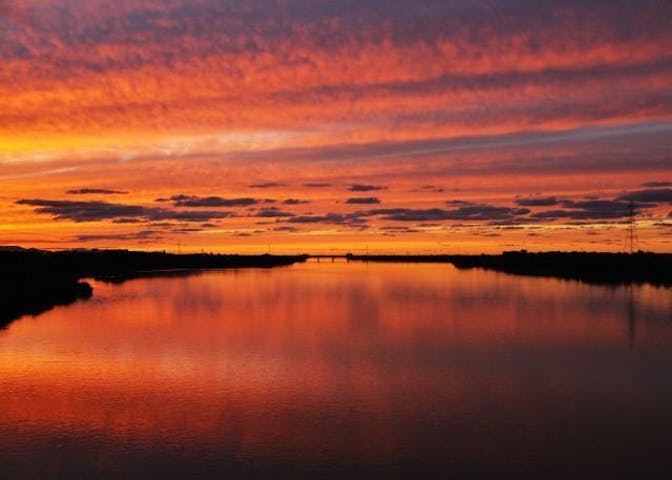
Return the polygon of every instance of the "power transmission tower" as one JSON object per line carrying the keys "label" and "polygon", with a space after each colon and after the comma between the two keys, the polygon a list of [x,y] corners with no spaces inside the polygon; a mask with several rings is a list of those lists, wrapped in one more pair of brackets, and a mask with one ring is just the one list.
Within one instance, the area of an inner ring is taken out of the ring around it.
{"label": "power transmission tower", "polygon": [[626,251],[629,251],[630,255],[634,253],[638,247],[638,238],[636,226],[636,211],[635,207],[634,202],[631,201],[628,206],[629,220],[627,234],[626,247]]}

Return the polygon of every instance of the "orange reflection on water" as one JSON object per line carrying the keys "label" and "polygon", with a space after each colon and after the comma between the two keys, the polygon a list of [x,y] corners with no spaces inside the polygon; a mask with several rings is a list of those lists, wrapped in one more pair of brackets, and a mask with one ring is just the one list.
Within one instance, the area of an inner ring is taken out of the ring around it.
{"label": "orange reflection on water", "polygon": [[[0,450],[11,452],[17,474],[36,467],[26,459],[39,454],[66,471],[72,466],[63,451],[96,452],[83,467],[90,474],[116,476],[106,465],[120,460],[120,449],[131,449],[129,465],[171,476],[203,463],[219,472],[280,471],[372,471],[382,473],[431,465],[440,470],[453,466],[466,473],[484,458],[503,472],[516,473],[521,458],[562,464],[556,441],[576,440],[578,424],[598,430],[606,415],[625,432],[658,426],[662,414],[660,398],[671,393],[662,366],[671,359],[672,330],[668,321],[672,303],[667,291],[650,287],[606,288],[556,280],[516,277],[479,271],[459,271],[444,265],[336,264],[304,264],[284,269],[211,272],[195,275],[134,280],[117,286],[97,282],[93,299],[13,323],[0,337]],[[629,446],[629,441],[613,442],[592,453],[594,459]],[[173,470],[146,462],[158,458],[172,458]],[[60,439],[61,449],[49,447],[54,439]]]}

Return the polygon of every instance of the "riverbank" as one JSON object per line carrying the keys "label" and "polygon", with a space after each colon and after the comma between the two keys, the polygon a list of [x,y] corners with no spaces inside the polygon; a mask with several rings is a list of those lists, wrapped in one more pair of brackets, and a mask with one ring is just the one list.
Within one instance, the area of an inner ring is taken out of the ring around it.
{"label": "riverbank", "polygon": [[588,252],[550,252],[530,253],[522,250],[495,255],[425,255],[421,256],[399,255],[372,255],[366,256],[348,255],[349,261],[424,263],[450,263],[460,269],[480,268],[518,275],[554,277],[581,281],[592,284],[609,285],[647,283],[659,286],[672,287],[672,254],[661,254],[646,252],[640,252],[632,254]]}
{"label": "riverbank", "polygon": [[672,255],[640,252],[635,254],[592,253],[578,252],[550,252],[540,253],[510,252],[502,255],[490,256],[466,257],[457,259],[452,263],[458,268],[481,268],[519,275],[555,277],[577,280],[593,284],[604,284],[608,285],[649,283],[658,286],[672,286]]}
{"label": "riverbank", "polygon": [[[182,274],[186,272],[213,269],[246,268],[272,268],[306,261],[309,256],[190,254],[178,255],[161,252],[135,252],[123,250],[77,250],[57,252],[16,248],[0,248],[0,328],[26,313],[35,315],[54,307],[92,296],[92,287],[81,279],[88,278],[119,283],[130,279],[154,275]],[[520,275],[554,277],[582,281],[586,283],[608,285],[643,283],[668,287],[672,287],[672,254],[659,254],[640,252],[635,254],[580,252],[553,252],[531,253],[521,251],[492,255],[346,255],[349,261],[424,263],[450,263],[460,269],[479,268]]]}
{"label": "riverbank", "polygon": [[80,281],[75,276],[50,272],[31,271],[19,272],[14,271],[9,274],[3,270],[0,279],[0,329],[19,317],[26,314],[37,315],[59,305],[67,305],[79,299],[86,299],[92,296],[93,290],[90,284]]}
{"label": "riverbank", "polygon": [[270,268],[305,261],[306,256],[248,255],[189,254],[178,255],[161,252],[135,252],[123,250],[78,250],[55,252],[14,247],[0,249],[0,328],[21,316],[27,314],[36,315],[56,306],[68,304],[77,300],[91,297],[93,291],[92,286],[81,279],[88,278],[112,282],[122,282],[129,279],[165,272],[213,269],[246,268]]}

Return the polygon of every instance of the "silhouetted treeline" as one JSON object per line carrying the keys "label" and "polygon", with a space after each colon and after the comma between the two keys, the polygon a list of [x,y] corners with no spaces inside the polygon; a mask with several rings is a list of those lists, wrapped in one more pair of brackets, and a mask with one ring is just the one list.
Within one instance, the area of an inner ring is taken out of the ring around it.
{"label": "silhouetted treeline", "polygon": [[[305,261],[307,256],[190,254],[178,255],[161,252],[137,252],[122,250],[76,250],[57,252],[48,252],[35,249],[7,248],[0,247],[0,327],[22,314],[37,314],[56,305],[69,303],[77,299],[91,297],[92,287],[79,279],[89,277],[109,281],[120,282],[130,278],[172,271],[252,267],[267,268]],[[379,262],[451,263],[458,268],[483,268],[514,274],[557,277],[597,284],[650,283],[655,285],[672,286],[672,254],[659,254],[640,252],[633,254],[574,252],[555,252],[533,253],[520,251],[494,255],[376,255],[360,256],[347,254],[348,260]]]}
{"label": "silhouetted treeline", "polygon": [[390,263],[453,263],[453,260],[459,257],[455,255],[373,255],[363,255],[347,254],[346,256],[347,260],[356,261],[385,262]]}
{"label": "silhouetted treeline", "polygon": [[601,284],[615,284],[648,283],[661,286],[672,286],[672,254],[658,254],[646,252],[640,252],[632,254],[618,253],[562,252],[530,253],[522,251],[519,252],[506,252],[501,255],[488,255],[458,258],[452,263],[459,268],[469,268],[480,267],[515,274],[556,277],[580,280],[588,283]]}
{"label": "silhouetted treeline", "polygon": [[137,252],[122,250],[79,250],[50,252],[34,249],[0,248],[0,327],[15,318],[24,314],[38,314],[56,305],[70,303],[77,299],[91,296],[91,286],[79,279],[87,277],[110,281],[121,281],[159,271],[258,267],[267,268],[291,264],[305,260],[305,256],[189,254],[178,255],[161,252]]}
{"label": "silhouetted treeline", "polygon": [[530,253],[526,251],[514,251],[496,255],[372,255],[366,256],[348,255],[349,260],[380,262],[451,263],[458,268],[480,268],[494,270],[512,274],[555,277],[578,280],[595,284],[615,284],[648,283],[661,286],[672,286],[672,254],[660,254],[645,252],[638,252],[633,254],[586,252],[552,252]]}
{"label": "silhouetted treeline", "polygon": [[0,262],[0,328],[19,316],[26,314],[36,315],[57,305],[65,305],[71,303],[80,298],[89,298],[92,294],[92,288],[88,283],[79,281],[77,276],[70,274],[51,271],[42,271],[38,269],[26,269],[16,268],[14,263],[8,265]]}

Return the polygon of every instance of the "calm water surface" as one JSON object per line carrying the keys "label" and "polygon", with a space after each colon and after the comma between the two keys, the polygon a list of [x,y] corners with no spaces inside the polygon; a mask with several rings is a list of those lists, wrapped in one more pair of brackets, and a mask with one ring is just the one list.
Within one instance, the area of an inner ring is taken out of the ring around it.
{"label": "calm water surface", "polygon": [[483,271],[459,271],[448,265],[310,264],[277,269],[209,272],[188,276],[131,280],[119,286],[96,282],[94,298],[36,316],[22,318],[0,332],[0,478],[473,478],[659,478],[670,472],[672,444],[672,291],[649,286],[599,287],[561,280],[519,277]]}

